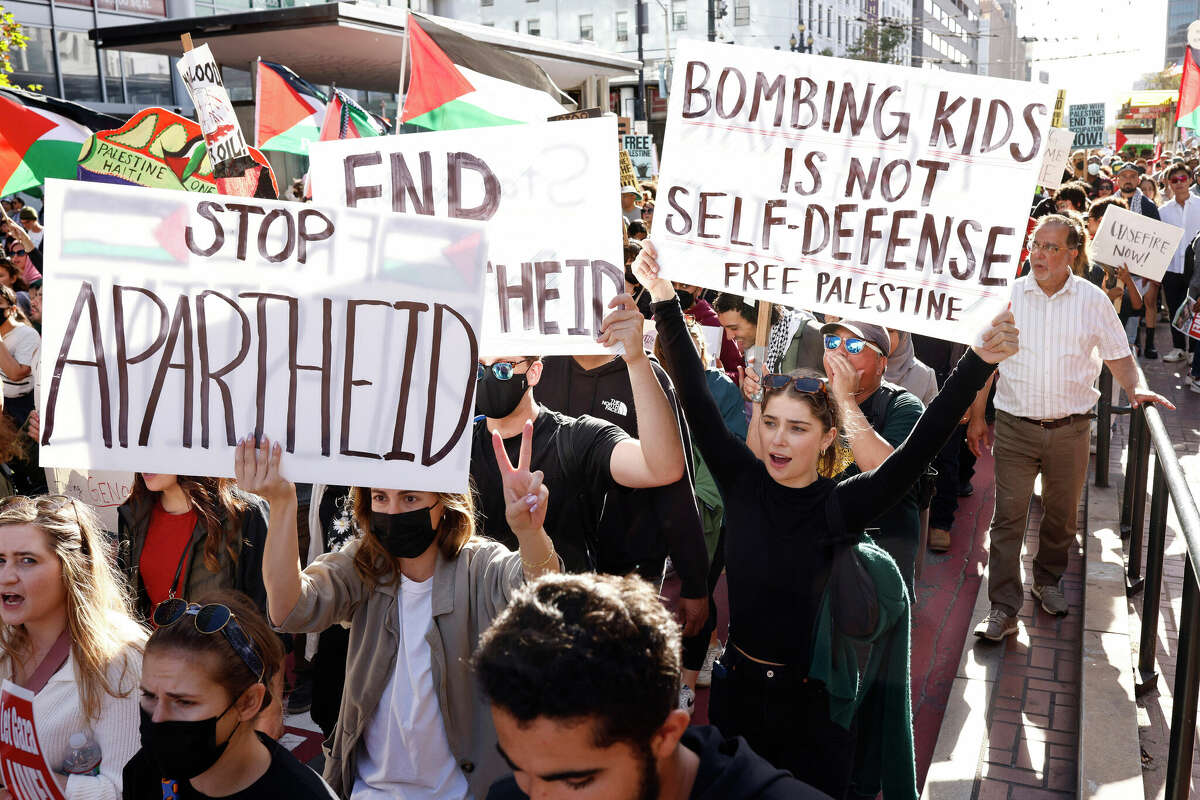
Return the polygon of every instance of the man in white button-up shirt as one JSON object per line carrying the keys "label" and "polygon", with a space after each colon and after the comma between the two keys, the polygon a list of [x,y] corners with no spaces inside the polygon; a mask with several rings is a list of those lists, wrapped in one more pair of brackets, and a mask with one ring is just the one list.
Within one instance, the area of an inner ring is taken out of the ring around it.
{"label": "man in white button-up shirt", "polygon": [[[1086,248],[1087,232],[1078,219],[1056,214],[1040,218],[1029,245],[1031,273],[1014,281],[1010,303],[1021,338],[1020,351],[1000,365],[996,396],[995,455],[996,503],[991,526],[988,589],[992,609],[975,630],[976,635],[997,641],[1017,631],[1017,614],[1024,600],[1019,561],[1035,479],[1041,474],[1043,515],[1039,532],[1039,548],[1034,560],[1034,595],[1049,614],[1065,615],[1069,607],[1059,585],[1076,532],[1077,508],[1089,460],[1089,426],[1091,411],[1100,393],[1093,387],[1104,362],[1135,405],[1153,401],[1174,408],[1168,401],[1146,388],[1111,302],[1101,289],[1072,273],[1072,264]],[[967,439],[977,455],[986,444],[987,426],[983,418],[987,386],[972,410]]]}
{"label": "man in white button-up shirt", "polygon": [[[1183,228],[1184,232],[1174,256],[1161,282],[1161,289],[1170,315],[1173,316],[1186,297],[1189,276],[1185,276],[1184,256],[1187,248],[1200,231],[1200,198],[1190,192],[1191,179],[1189,170],[1182,164],[1171,167],[1167,175],[1167,187],[1174,197],[1159,209],[1160,218],[1164,222]],[[1162,357],[1165,362],[1175,362],[1183,360],[1186,337],[1169,325],[1173,348]]]}

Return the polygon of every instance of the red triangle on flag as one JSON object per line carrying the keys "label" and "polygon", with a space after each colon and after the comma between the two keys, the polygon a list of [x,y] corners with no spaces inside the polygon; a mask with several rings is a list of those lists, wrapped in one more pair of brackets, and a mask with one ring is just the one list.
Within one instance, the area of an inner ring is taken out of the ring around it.
{"label": "red triangle on flag", "polygon": [[258,89],[256,97],[256,117],[257,121],[256,144],[260,146],[272,138],[289,130],[316,112],[316,108],[307,101],[272,68],[260,62],[258,69]]}
{"label": "red triangle on flag", "polygon": [[342,138],[342,127],[343,105],[339,92],[335,91],[327,104],[319,136],[319,141],[335,141]]}
{"label": "red triangle on flag", "polygon": [[475,90],[446,54],[420,26],[418,18],[411,14],[408,18],[408,32],[411,74],[408,91],[405,100],[402,122],[421,116],[455,99]]}
{"label": "red triangle on flag", "polygon": [[0,176],[0,190],[5,186],[24,158],[31,145],[48,132],[56,127],[55,123],[38,113],[2,96],[0,96]]}
{"label": "red triangle on flag", "polygon": [[1125,133],[1122,130],[1118,129],[1116,133],[1115,142],[1115,150],[1118,154],[1125,144],[1127,140]]}
{"label": "red triangle on flag", "polygon": [[1177,105],[1176,122],[1182,117],[1189,116],[1200,108],[1200,69],[1193,56],[1191,46],[1185,48],[1185,56],[1184,65]]}

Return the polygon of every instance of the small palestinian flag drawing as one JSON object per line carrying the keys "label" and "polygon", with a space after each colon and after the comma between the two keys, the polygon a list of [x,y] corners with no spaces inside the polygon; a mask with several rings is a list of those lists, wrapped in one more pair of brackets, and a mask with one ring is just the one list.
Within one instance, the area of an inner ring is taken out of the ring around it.
{"label": "small palestinian flag drawing", "polygon": [[384,135],[387,131],[383,124],[339,89],[335,88],[326,109],[319,137],[321,141],[370,137]]}
{"label": "small palestinian flag drawing", "polygon": [[83,144],[95,131],[116,128],[122,124],[120,119],[93,111],[85,106],[13,88],[0,89],[0,197],[41,185],[48,178],[75,178],[77,161]]}
{"label": "small palestinian flag drawing", "polygon": [[328,102],[326,94],[285,66],[262,60],[258,62],[255,117],[255,142],[258,149],[288,152],[307,156],[309,143],[319,140]]}
{"label": "small palestinian flag drawing", "polygon": [[564,97],[542,68],[530,60],[447,29],[419,15],[410,13],[408,28],[411,71],[401,122],[410,130],[447,130],[544,121],[565,111],[556,98]]}

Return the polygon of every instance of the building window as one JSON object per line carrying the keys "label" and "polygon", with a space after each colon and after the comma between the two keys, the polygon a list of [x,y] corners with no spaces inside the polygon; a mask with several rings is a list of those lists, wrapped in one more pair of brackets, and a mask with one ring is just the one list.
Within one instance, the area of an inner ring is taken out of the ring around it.
{"label": "building window", "polygon": [[520,24],[519,20],[513,22],[514,32],[519,32],[520,30]]}
{"label": "building window", "polygon": [[535,36],[540,36],[540,19],[529,19],[527,22],[527,34]]}
{"label": "building window", "polygon": [[593,41],[594,37],[593,32],[593,14],[581,14],[579,17],[579,38],[584,41]]}
{"label": "building window", "polygon": [[[168,56],[129,52],[120,52],[120,59],[127,94],[125,102],[139,106],[170,105],[174,103],[172,88],[172,77]],[[110,70],[109,77],[110,87],[113,77],[110,65],[105,65]],[[113,93],[110,88],[110,102],[115,102]]]}
{"label": "building window", "polygon": [[86,32],[59,30],[56,35],[59,54],[59,62],[64,84],[64,99],[79,101],[100,101],[101,97],[96,56],[94,44],[89,40]]}
{"label": "building window", "polygon": [[749,0],[734,0],[734,26],[744,26],[750,24],[750,7]]}
{"label": "building window", "polygon": [[480,0],[481,7],[489,7],[494,5],[494,0]]}
{"label": "building window", "polygon": [[26,48],[11,51],[14,70],[10,77],[14,84],[21,87],[42,87],[38,90],[48,94],[57,94],[54,61],[50,29],[22,24],[22,32],[29,38]]}
{"label": "building window", "polygon": [[678,31],[687,29],[687,4],[686,0],[672,0],[671,4],[672,20],[672,29]]}
{"label": "building window", "polygon": [[615,29],[617,42],[627,42],[629,35],[629,28],[628,24],[629,18],[629,11],[617,11],[615,15]]}

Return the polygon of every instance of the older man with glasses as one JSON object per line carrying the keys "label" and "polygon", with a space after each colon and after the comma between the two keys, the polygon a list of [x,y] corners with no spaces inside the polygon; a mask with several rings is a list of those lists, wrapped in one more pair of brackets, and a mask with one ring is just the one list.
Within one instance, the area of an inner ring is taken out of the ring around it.
{"label": "older man with glasses", "polygon": [[[1189,170],[1180,164],[1169,169],[1166,177],[1168,189],[1173,195],[1172,199],[1159,209],[1161,220],[1181,228],[1184,232],[1173,258],[1161,282],[1161,291],[1166,303],[1169,315],[1173,316],[1187,296],[1187,289],[1190,276],[1185,271],[1185,253],[1190,244],[1200,232],[1200,198],[1190,192],[1191,179]],[[1173,348],[1163,356],[1163,362],[1179,362],[1185,360],[1186,335],[1170,327]],[[1147,303],[1147,344],[1151,341],[1151,318],[1157,311],[1157,303],[1152,306]]]}
{"label": "older man with glasses", "polygon": [[[1047,215],[1038,221],[1029,244],[1031,272],[1013,282],[1010,305],[1021,337],[1020,352],[1000,365],[996,395],[995,456],[996,503],[991,523],[988,590],[992,608],[975,629],[975,635],[996,642],[1017,632],[1017,615],[1022,606],[1021,553],[1035,481],[1040,476],[1043,514],[1039,530],[1039,546],[1033,562],[1034,594],[1047,614],[1065,616],[1070,608],[1060,584],[1075,537],[1079,501],[1088,466],[1091,411],[1099,396],[1094,384],[1104,363],[1135,405],[1152,401],[1173,409],[1172,403],[1148,389],[1129,349],[1124,330],[1108,297],[1099,287],[1073,274],[1071,266],[1087,238],[1081,221],[1062,215]],[[984,415],[988,390],[985,385],[971,410],[967,437],[976,456],[987,446],[988,430]]]}

